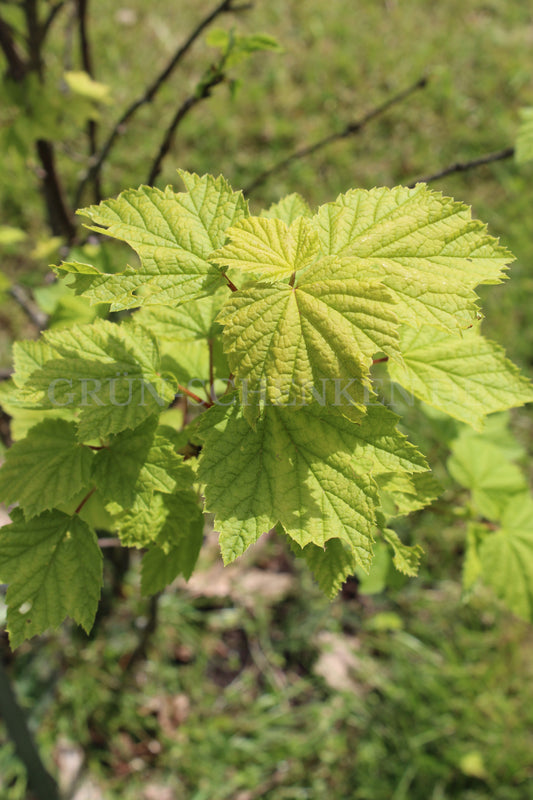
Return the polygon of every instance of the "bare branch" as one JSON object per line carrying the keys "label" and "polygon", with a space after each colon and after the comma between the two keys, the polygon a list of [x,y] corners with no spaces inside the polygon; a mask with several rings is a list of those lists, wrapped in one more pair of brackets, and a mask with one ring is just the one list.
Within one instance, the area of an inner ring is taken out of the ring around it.
{"label": "bare branch", "polygon": [[429,183],[455,173],[465,172],[480,166],[508,159],[513,157],[515,153],[515,147],[509,147],[502,150],[487,154],[472,160],[464,162],[457,162],[433,174],[419,178],[408,185],[408,188],[412,188],[418,183]]}
{"label": "bare branch", "polygon": [[40,330],[44,329],[47,325],[48,319],[47,315],[32,301],[22,286],[15,284],[10,287],[9,292],[14,299],[21,307],[34,325]]}
{"label": "bare branch", "polygon": [[59,12],[66,4],[65,0],[59,0],[59,2],[55,3],[50,10],[48,15],[44,21],[41,26],[41,34],[43,41],[48,33],[56,17]]}
{"label": "bare branch", "polygon": [[69,244],[74,240],[76,231],[71,212],[66,203],[61,182],[56,169],[54,149],[52,143],[46,140],[40,139],[36,143],[37,152],[42,169],[40,170],[41,184],[48,216],[48,221],[53,234],[63,236]]}
{"label": "bare branch", "polygon": [[413,84],[390,98],[363,116],[360,120],[349,123],[341,130],[333,133],[309,145],[297,149],[274,165],[261,173],[244,189],[245,194],[250,194],[261,185],[265,183],[271,176],[283,170],[293,162],[309,156],[337,141],[359,133],[371,121],[385,113],[393,106],[401,102],[418,90],[426,87],[428,80],[425,76]]}
{"label": "bare branch", "polygon": [[177,130],[183,119],[198,103],[210,96],[212,88],[225,80],[225,74],[218,67],[213,67],[211,77],[206,80],[201,86],[200,90],[188,97],[177,110],[166,131],[147,178],[146,185],[153,185],[162,169],[162,164],[164,159],[170,150]]}
{"label": "bare branch", "polygon": [[76,192],[74,203],[75,207],[79,206],[84,191],[87,185],[95,176],[99,174],[104,163],[108,158],[118,136],[123,130],[125,125],[142,106],[152,101],[160,89],[183,59],[191,47],[205,29],[220,15],[224,13],[247,9],[249,4],[238,6],[234,5],[232,0],[224,0],[202,19],[186,40],[176,51],[163,70],[146,89],[142,95],[125,110],[113,128],[95,160],[81,180]]}
{"label": "bare branch", "polygon": [[[85,72],[92,77],[94,76],[91,49],[88,30],[88,20],[87,22],[89,0],[77,0],[76,7],[77,11],[78,31],[80,46],[82,66]],[[89,119],[87,123],[87,134],[89,150],[89,158],[91,162],[96,158],[97,148],[97,122],[93,119]],[[102,198],[100,176],[97,172],[93,178],[94,202],[99,203]]]}
{"label": "bare branch", "polygon": [[13,32],[11,26],[0,17],[0,47],[4,53],[8,64],[7,77],[17,81],[23,80],[29,67],[20,53],[13,36]]}

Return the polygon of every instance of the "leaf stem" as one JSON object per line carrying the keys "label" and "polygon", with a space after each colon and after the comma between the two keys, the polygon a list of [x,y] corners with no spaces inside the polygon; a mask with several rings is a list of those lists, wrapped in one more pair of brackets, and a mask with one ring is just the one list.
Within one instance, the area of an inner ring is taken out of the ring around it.
{"label": "leaf stem", "polygon": [[178,383],[178,388],[182,393],[186,395],[197,403],[201,405],[206,408],[210,408],[213,404],[213,402],[206,401],[201,398],[196,394],[190,390]]}
{"label": "leaf stem", "polygon": [[95,492],[97,487],[93,487],[84,498],[75,510],[74,514],[79,514],[82,509],[87,502]]}
{"label": "leaf stem", "polygon": [[373,359],[373,364],[381,363],[386,362],[390,359],[389,358],[388,356],[384,356],[384,357],[377,359]]}

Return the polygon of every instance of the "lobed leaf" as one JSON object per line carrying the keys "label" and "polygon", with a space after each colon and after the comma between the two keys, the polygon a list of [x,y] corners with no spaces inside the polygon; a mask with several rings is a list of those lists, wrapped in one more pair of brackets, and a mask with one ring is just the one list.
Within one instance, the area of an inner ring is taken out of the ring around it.
{"label": "lobed leaf", "polygon": [[102,580],[102,557],[95,534],[77,515],[70,516],[59,511],[46,511],[28,521],[24,521],[22,513],[15,510],[12,514],[13,522],[0,531],[0,580],[9,583],[6,599],[8,605],[7,626],[12,647],[16,648],[26,639],[60,625],[66,616],[70,616],[88,632],[92,626],[97,608]]}

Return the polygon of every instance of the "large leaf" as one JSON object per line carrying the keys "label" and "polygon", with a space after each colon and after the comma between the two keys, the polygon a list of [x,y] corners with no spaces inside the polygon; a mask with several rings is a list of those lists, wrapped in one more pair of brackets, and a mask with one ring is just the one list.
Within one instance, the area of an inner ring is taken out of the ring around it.
{"label": "large leaf", "polygon": [[[325,254],[355,257],[361,261],[367,280],[378,279],[390,289],[398,303],[398,316],[404,322],[415,327],[425,324],[456,330],[459,324],[468,325],[474,316],[476,296],[472,290],[479,283],[500,283],[503,268],[512,260],[512,255],[488,235],[483,224],[471,218],[470,209],[429,189],[420,183],[413,190],[404,187],[352,190],[320,208],[315,219],[319,230],[322,250]],[[333,278],[350,278],[352,266],[348,260],[339,263]]]}
{"label": "large leaf", "polygon": [[[148,299],[160,303],[175,305],[208,293],[224,283],[219,271],[208,259],[209,254],[224,243],[226,229],[248,213],[242,193],[233,191],[225,179],[180,172],[188,192],[176,193],[168,186],[164,191],[148,186],[124,191],[116,200],[108,200],[80,211],[92,221],[91,229],[126,242],[136,251],[141,261],[139,268],[128,267],[123,273],[115,274],[98,273],[93,266],[71,262],[58,267],[60,273],[75,273],[73,287],[78,294],[84,294],[93,302],[111,303],[111,311],[138,306]],[[142,295],[135,294],[142,286]]]}
{"label": "large leaf", "polygon": [[92,626],[97,608],[102,580],[102,558],[95,534],[79,516],[69,516],[57,510],[45,512],[29,521],[24,521],[21,513],[16,510],[12,514],[13,522],[0,530],[0,580],[10,583],[6,598],[8,606],[7,626],[12,648],[17,647],[23,640],[60,625],[68,614],[88,632]]}
{"label": "large leaf", "polygon": [[421,400],[459,420],[465,421],[480,431],[486,415],[524,404],[533,400],[533,388],[512,363],[506,359],[503,350],[497,345],[483,338],[473,329],[464,332],[462,336],[450,334],[428,327],[417,330],[405,326],[400,333],[400,347],[403,359],[391,358],[388,365],[390,377]]}
{"label": "large leaf", "polygon": [[342,539],[351,549],[356,562],[366,568],[370,566],[376,507],[379,502],[377,488],[372,476],[390,470],[417,472],[425,469],[424,459],[395,429],[396,417],[381,406],[370,409],[358,426],[337,413],[325,415],[319,406],[307,406],[296,412],[280,408],[267,408],[255,431],[249,427],[237,405],[227,411],[217,406],[202,416],[198,424],[198,434],[205,442],[199,464],[199,478],[205,485],[206,509],[216,514],[215,527],[221,534],[220,542],[224,560],[228,562],[237,557],[264,532],[280,523],[288,535],[302,548],[311,543],[322,547],[332,538]]}
{"label": "large leaf", "polygon": [[355,268],[350,279],[338,280],[329,276],[336,259],[324,258],[300,275],[294,286],[282,283],[271,285],[261,282],[232,294],[221,310],[217,320],[225,326],[223,340],[231,370],[236,376],[247,419],[253,423],[265,404],[298,405],[322,398],[324,404],[341,407],[346,410],[363,407],[370,397],[368,376],[373,354],[383,351],[392,354],[397,352],[396,318],[389,290],[378,283],[365,281]]}
{"label": "large leaf", "polygon": [[57,419],[48,419],[33,427],[25,439],[15,443],[7,452],[5,462],[0,471],[0,500],[7,504],[18,502],[22,508],[26,517],[29,518],[67,501],[90,484],[93,455],[92,451],[80,445],[77,439],[76,424]]}

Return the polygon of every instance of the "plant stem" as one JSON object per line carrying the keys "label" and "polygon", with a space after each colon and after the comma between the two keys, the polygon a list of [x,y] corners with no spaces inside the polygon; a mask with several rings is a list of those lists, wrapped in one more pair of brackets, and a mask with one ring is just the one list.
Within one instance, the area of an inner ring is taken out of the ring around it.
{"label": "plant stem", "polygon": [[84,498],[75,510],[74,514],[79,514],[82,509],[87,502],[90,498],[95,492],[97,487],[93,487]]}
{"label": "plant stem", "polygon": [[189,397],[197,403],[201,405],[206,408],[211,407],[214,403],[204,400],[197,395],[193,392],[180,384],[178,384],[178,388],[181,392]]}

